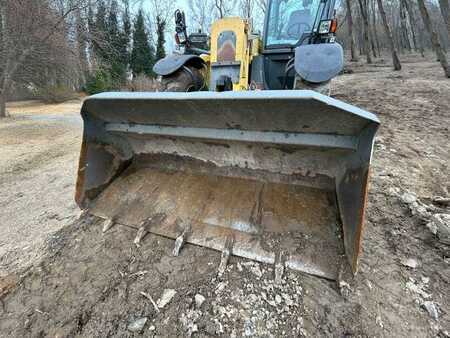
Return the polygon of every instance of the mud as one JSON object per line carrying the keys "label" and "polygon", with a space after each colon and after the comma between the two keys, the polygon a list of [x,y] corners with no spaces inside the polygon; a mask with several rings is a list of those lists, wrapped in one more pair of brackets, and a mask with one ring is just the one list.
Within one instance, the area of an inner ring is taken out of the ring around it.
{"label": "mud", "polygon": [[[359,272],[354,279],[346,279],[338,283],[287,270],[280,285],[274,282],[274,267],[233,257],[221,278],[216,277],[221,255],[217,252],[191,245],[184,245],[178,257],[171,257],[174,241],[150,234],[143,239],[139,248],[132,243],[137,231],[124,227],[114,227],[102,235],[102,220],[88,216],[79,217],[73,201],[74,179],[81,137],[81,124],[68,120],[31,119],[33,115],[55,115],[35,103],[9,105],[11,117],[0,123],[0,256],[0,335],[7,337],[122,337],[147,336],[164,337],[187,336],[328,337],[374,336],[401,337],[448,337],[450,329],[450,248],[426,227],[433,214],[450,214],[448,205],[436,203],[438,197],[449,198],[450,108],[450,81],[442,77],[442,71],[431,55],[426,61],[416,56],[405,58],[402,72],[393,72],[389,64],[379,60],[376,65],[349,64],[350,74],[341,75],[335,82],[333,89],[336,97],[378,114],[382,123],[376,142],[362,253]],[[158,301],[166,288],[177,292],[167,305],[157,310],[150,299]],[[79,102],[69,108],[49,106],[52,111],[60,109],[63,115],[76,116]],[[143,323],[142,318],[147,318],[141,332],[131,331],[135,323]],[[199,293],[206,299],[200,307],[194,300]]]}

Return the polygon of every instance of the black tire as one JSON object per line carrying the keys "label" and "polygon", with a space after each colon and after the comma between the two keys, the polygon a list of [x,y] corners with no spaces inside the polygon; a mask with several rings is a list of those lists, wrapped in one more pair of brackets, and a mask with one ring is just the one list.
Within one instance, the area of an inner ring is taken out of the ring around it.
{"label": "black tire", "polygon": [[307,90],[312,90],[320,93],[327,96],[331,96],[331,84],[332,80],[327,81],[327,82],[316,84],[310,83],[303,80],[299,77],[297,77],[295,81],[294,88],[294,89]]}
{"label": "black tire", "polygon": [[160,78],[159,83],[160,87],[160,91],[169,92],[186,92],[201,91],[205,86],[205,81],[203,76],[200,70],[196,68],[192,67],[187,67],[185,66],[180,69],[174,73]]}

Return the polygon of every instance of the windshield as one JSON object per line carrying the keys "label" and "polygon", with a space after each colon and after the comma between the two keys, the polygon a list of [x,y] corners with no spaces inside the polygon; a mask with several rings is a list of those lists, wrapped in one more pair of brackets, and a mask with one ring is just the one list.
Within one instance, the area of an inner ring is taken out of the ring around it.
{"label": "windshield", "polygon": [[293,45],[301,38],[304,33],[308,33],[312,31],[314,23],[320,4],[320,0],[272,0],[269,10],[269,19],[266,40],[266,45]]}

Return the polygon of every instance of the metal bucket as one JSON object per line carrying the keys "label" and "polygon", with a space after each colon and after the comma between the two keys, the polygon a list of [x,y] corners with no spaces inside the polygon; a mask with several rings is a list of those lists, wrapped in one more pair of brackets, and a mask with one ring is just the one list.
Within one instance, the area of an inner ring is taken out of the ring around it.
{"label": "metal bucket", "polygon": [[315,92],[296,91],[209,92],[183,93],[107,93],[93,96],[85,100],[82,110],[84,133],[77,184],[76,200],[80,207],[110,221],[175,239],[177,247],[186,242],[271,264],[278,264],[325,278],[336,279],[340,265],[345,261],[356,271],[361,241],[368,182],[374,138],[379,122],[375,115]]}

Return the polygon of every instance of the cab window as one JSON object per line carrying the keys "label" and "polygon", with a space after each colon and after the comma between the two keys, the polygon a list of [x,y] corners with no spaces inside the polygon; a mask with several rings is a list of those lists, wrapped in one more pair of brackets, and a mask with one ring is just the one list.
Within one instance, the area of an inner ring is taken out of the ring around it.
{"label": "cab window", "polygon": [[269,17],[266,41],[266,46],[283,45],[294,45],[303,35],[311,32],[313,28],[317,13],[319,8],[320,0],[305,0],[301,1],[297,0],[273,0],[269,9]]}

